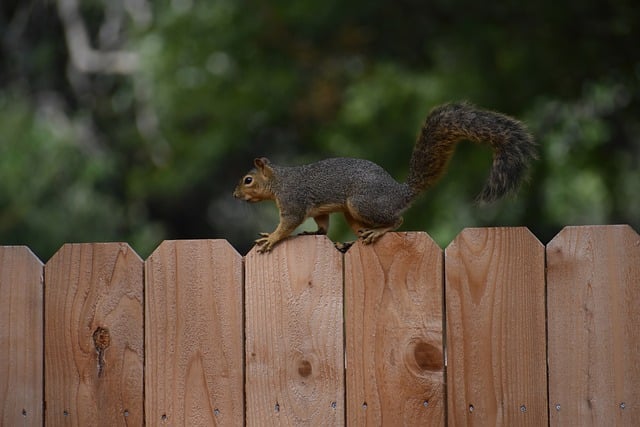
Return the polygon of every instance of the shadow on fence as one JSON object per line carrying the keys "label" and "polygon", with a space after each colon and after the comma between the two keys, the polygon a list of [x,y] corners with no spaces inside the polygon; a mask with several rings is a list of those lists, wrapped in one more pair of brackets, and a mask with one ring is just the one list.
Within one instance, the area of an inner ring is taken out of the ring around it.
{"label": "shadow on fence", "polygon": [[443,252],[424,232],[390,233],[373,246],[355,245],[343,256],[326,237],[308,236],[289,239],[264,256],[253,251],[243,258],[224,240],[164,241],[145,262],[125,243],[65,244],[44,266],[26,247],[0,246],[0,425],[34,425],[230,425],[407,425],[565,426],[638,425],[640,410],[640,236],[628,226],[565,227],[545,248],[526,228],[465,229]]}

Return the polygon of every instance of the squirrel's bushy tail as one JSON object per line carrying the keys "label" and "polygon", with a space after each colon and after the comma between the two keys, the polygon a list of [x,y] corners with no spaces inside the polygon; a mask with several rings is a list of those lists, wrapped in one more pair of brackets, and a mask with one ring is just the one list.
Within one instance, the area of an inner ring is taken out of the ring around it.
{"label": "squirrel's bushy tail", "polygon": [[516,188],[524,177],[530,160],[536,158],[536,145],[533,138],[521,122],[499,113],[478,109],[467,103],[453,103],[436,107],[427,117],[418,137],[411,159],[407,182],[415,196],[433,185],[443,174],[458,142],[462,140],[489,144],[494,151],[492,168],[487,183],[478,197],[479,201],[490,203]]}

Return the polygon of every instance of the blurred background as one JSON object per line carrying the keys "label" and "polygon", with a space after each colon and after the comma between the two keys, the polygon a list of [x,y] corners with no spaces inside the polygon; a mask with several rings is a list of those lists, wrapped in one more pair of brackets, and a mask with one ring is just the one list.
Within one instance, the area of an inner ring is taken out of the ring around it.
{"label": "blurred background", "polygon": [[[127,241],[144,258],[164,239],[225,238],[245,254],[260,231],[273,231],[279,219],[273,203],[250,205],[231,198],[233,188],[257,156],[266,156],[276,163],[294,165],[334,156],[364,157],[381,165],[400,181],[404,180],[415,137],[426,114],[439,103],[464,100],[523,119],[540,144],[540,156],[518,195],[483,208],[473,203],[492,164],[488,147],[461,143],[444,179],[407,212],[402,230],[425,230],[444,248],[463,227],[525,225],[545,244],[565,225],[627,223],[640,231],[640,8],[636,0],[555,0],[484,2],[461,0],[244,1],[240,0],[2,0],[0,12],[0,245],[27,244],[45,262],[64,242]],[[353,239],[343,220],[334,215],[330,238],[343,241]]]}

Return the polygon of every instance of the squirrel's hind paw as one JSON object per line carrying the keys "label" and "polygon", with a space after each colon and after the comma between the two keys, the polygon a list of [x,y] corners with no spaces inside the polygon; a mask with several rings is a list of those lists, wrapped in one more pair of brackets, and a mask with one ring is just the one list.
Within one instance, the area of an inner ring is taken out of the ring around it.
{"label": "squirrel's hind paw", "polygon": [[390,229],[385,228],[383,229],[367,229],[359,230],[358,233],[359,236],[362,240],[364,244],[370,244],[374,243]]}
{"label": "squirrel's hind paw", "polygon": [[370,244],[374,243],[387,232],[393,231],[399,227],[403,222],[403,218],[399,217],[393,224],[389,226],[383,226],[375,228],[365,228],[357,230],[357,234],[362,240],[364,244]]}

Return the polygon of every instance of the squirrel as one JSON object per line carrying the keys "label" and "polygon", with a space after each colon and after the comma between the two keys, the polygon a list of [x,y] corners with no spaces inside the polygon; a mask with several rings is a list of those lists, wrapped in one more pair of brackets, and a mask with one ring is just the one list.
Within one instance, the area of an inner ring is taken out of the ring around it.
{"label": "squirrel", "polygon": [[520,121],[500,113],[479,109],[466,102],[444,104],[434,108],[428,115],[419,132],[410,161],[407,183],[399,183],[380,166],[367,160],[351,158],[331,158],[313,163],[294,167],[277,166],[264,157],[255,159],[254,168],[241,178],[233,193],[234,197],[250,202],[274,200],[280,212],[279,226],[271,233],[260,233],[260,238],[255,241],[260,253],[269,252],[276,243],[289,236],[306,218],[313,217],[318,227],[317,231],[302,234],[326,234],[329,226],[329,213],[342,212],[353,231],[367,244],[373,243],[387,232],[397,229],[402,223],[402,216],[419,194],[433,185],[444,174],[457,143],[462,140],[488,143],[493,150],[493,162],[488,179],[478,198],[479,202],[492,202],[517,188],[524,176],[531,160],[537,158],[535,140]]}

